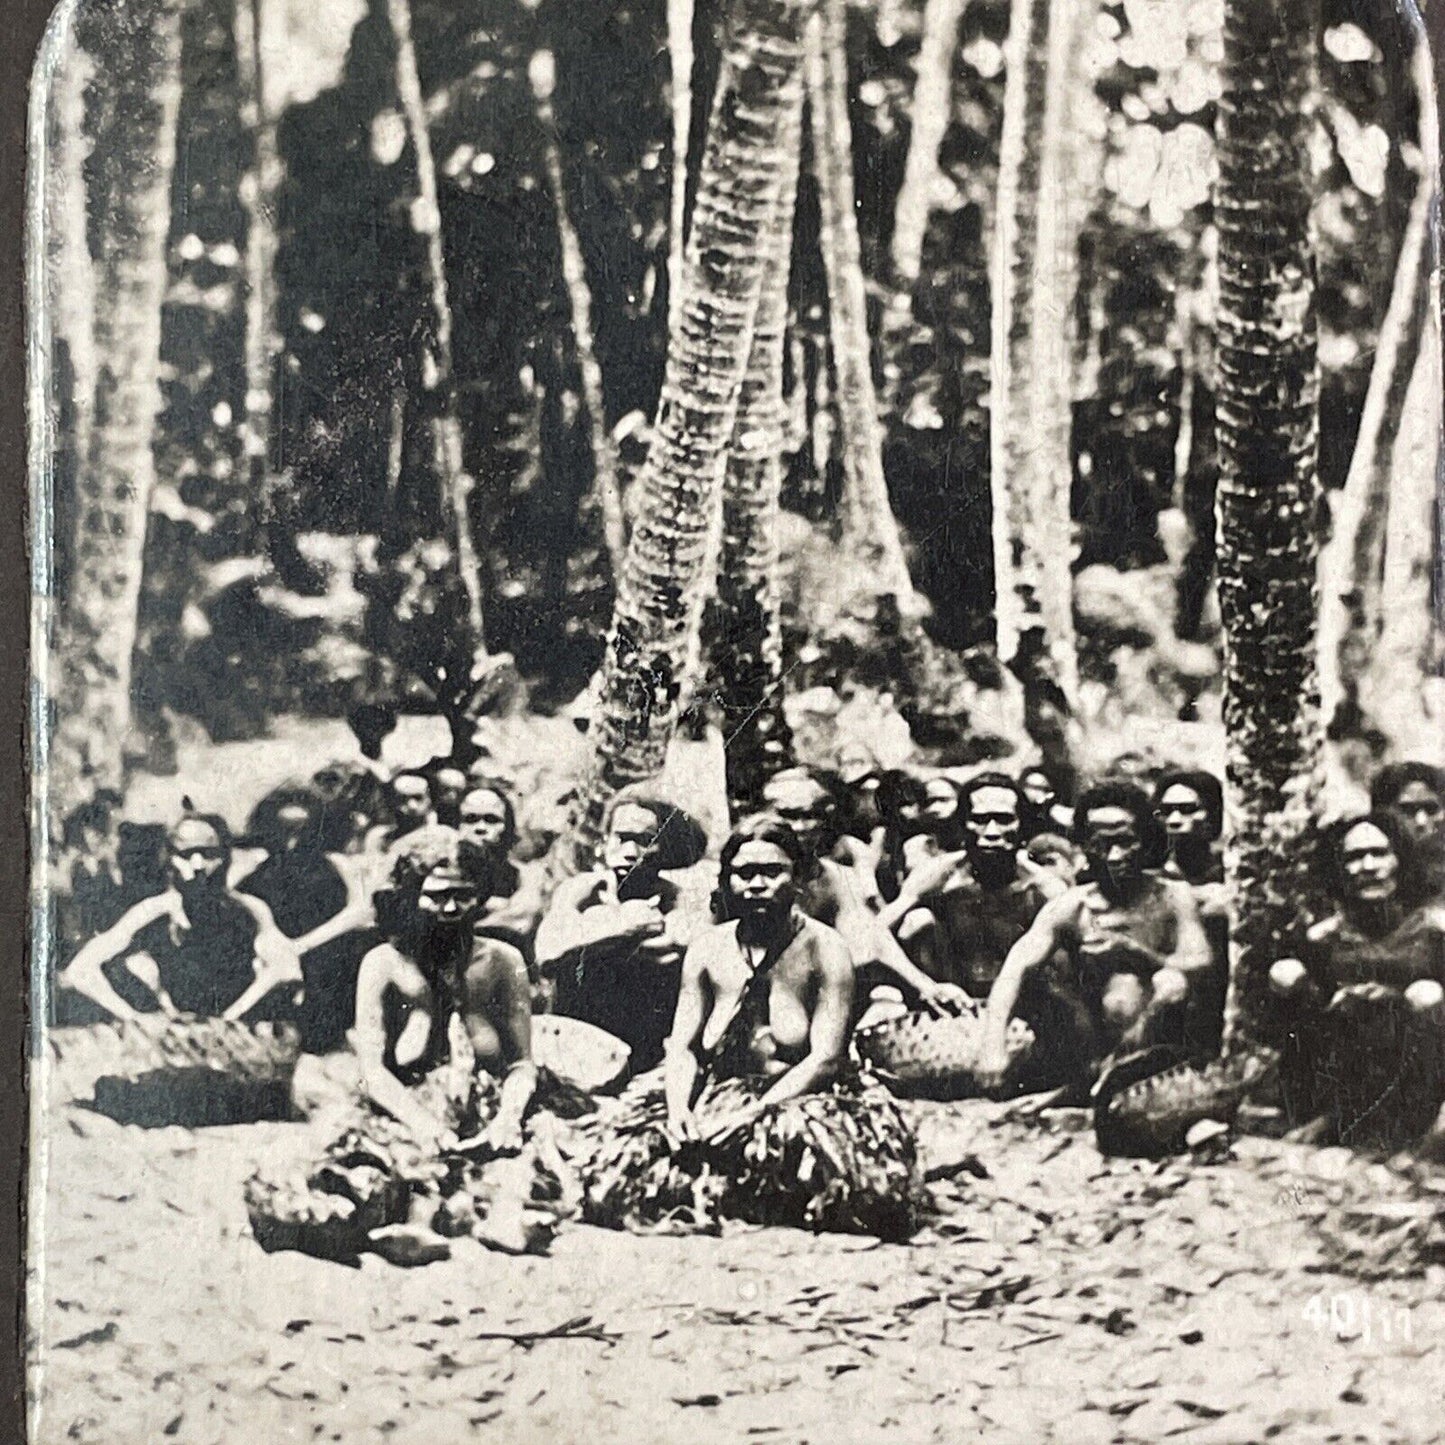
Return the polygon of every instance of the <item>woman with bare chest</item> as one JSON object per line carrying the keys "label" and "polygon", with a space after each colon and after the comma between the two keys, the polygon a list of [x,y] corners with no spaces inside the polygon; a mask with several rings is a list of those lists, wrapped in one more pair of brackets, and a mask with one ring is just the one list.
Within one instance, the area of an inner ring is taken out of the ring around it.
{"label": "woman with bare chest", "polygon": [[720,921],[694,939],[684,959],[680,993],[661,1078],[637,1079],[626,1105],[583,1174],[589,1219],[609,1225],[651,1225],[686,1212],[693,1226],[713,1227],[721,1217],[902,1238],[912,1232],[918,1194],[913,1135],[884,1090],[859,1078],[847,1058],[853,990],[853,964],[840,936],[796,907],[796,888],[802,857],[793,833],[780,821],[764,815],[742,823],[723,848],[715,909]]}

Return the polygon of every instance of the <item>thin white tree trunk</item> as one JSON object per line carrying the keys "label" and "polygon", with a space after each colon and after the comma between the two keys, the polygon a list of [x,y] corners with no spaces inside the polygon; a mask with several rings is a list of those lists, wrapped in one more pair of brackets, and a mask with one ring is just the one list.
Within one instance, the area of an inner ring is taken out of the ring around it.
{"label": "thin white tree trunk", "polygon": [[1077,0],[1014,0],[1006,54],[1007,67],[996,223],[991,368],[991,474],[998,653],[1017,672],[1044,676],[1070,708],[1078,690],[1072,604],[1071,451],[1071,371],[1076,232],[1070,210],[1068,121],[1072,110],[1070,86],[1077,78],[1070,49],[1077,36]]}
{"label": "thin white tree trunk", "polygon": [[410,211],[411,226],[423,239],[432,331],[422,355],[422,386],[430,398],[435,460],[454,534],[460,578],[466,594],[474,647],[481,649],[483,637],[482,580],[468,506],[473,483],[463,467],[461,430],[456,410],[452,349],[452,321],[445,270],[445,256],[435,166],[427,125],[427,114],[418,72],[408,0],[385,0],[385,11],[396,50],[396,85],[417,172],[417,194]]}
{"label": "thin white tree trunk", "polygon": [[680,326],[671,338],[653,443],[636,488],[638,501],[603,665],[590,762],[578,792],[575,835],[561,842],[556,859],[559,869],[592,856],[607,801],[620,786],[658,774],[675,726],[694,600],[717,502],[723,459],[733,429],[768,259],[764,244],[775,211],[788,116],[800,95],[803,29],[811,0],[738,0],[728,31],[688,238]]}
{"label": "thin white tree trunk", "polygon": [[125,66],[109,66],[95,81],[101,89],[94,138],[99,157],[94,204],[101,223],[101,245],[96,259],[94,325],[96,387],[88,450],[78,482],[79,526],[65,627],[57,646],[57,722],[51,750],[52,820],[57,823],[101,786],[120,787],[131,720],[131,682],[149,505],[155,482],[154,433],[161,402],[159,382],[162,307],[167,283],[166,253],[180,95],[180,21],[178,0],[161,0],[139,17],[127,9],[84,18],[97,26],[107,54],[126,56]]}
{"label": "thin white tree trunk", "polygon": [[262,500],[269,472],[270,438],[274,399],[274,368],[282,346],[276,322],[276,270],[279,195],[283,172],[274,119],[267,106],[262,59],[263,0],[235,0],[234,31],[241,121],[254,140],[253,164],[241,181],[240,196],[247,218],[245,258],[245,397],[241,429],[243,457],[255,502]]}
{"label": "thin white tree trunk", "polygon": [[686,232],[686,204],[693,103],[692,79],[695,60],[692,35],[695,9],[693,0],[667,0],[667,40],[669,53],[672,121],[672,165],[670,185],[670,222],[668,267],[669,335],[676,333],[680,317]]}
{"label": "thin white tree trunk", "polygon": [[959,28],[968,0],[926,0],[923,12],[921,43],[915,63],[915,83],[909,110],[910,131],[903,178],[895,201],[890,249],[890,276],[882,327],[884,393],[890,401],[896,396],[901,373],[897,352],[911,323],[914,291],[921,272],[923,244],[940,176],[938,156],[951,113],[953,60],[957,49]]}
{"label": "thin white tree trunk", "polygon": [[594,485],[603,522],[604,536],[614,578],[621,573],[626,544],[616,448],[606,420],[602,372],[596,356],[591,317],[592,300],[581,245],[568,210],[566,186],[552,102],[555,85],[555,62],[550,50],[535,53],[528,69],[542,132],[545,163],[556,215],[563,277],[568,294],[583,397],[587,412],[594,468]]}
{"label": "thin white tree trunk", "polygon": [[891,506],[883,464],[883,434],[871,368],[866,297],[857,227],[847,83],[845,0],[822,0],[818,18],[809,29],[807,68],[815,172],[819,193],[821,246],[827,280],[830,334],[837,385],[844,479],[841,511],[844,553],[859,562],[876,581],[880,593],[896,597],[904,614],[915,613],[916,600],[898,527]]}
{"label": "thin white tree trunk", "polygon": [[1319,663],[1322,713],[1328,722],[1352,696],[1371,664],[1387,617],[1383,586],[1387,531],[1396,447],[1402,423],[1406,393],[1414,377],[1431,299],[1432,254],[1429,241],[1438,188],[1438,128],[1429,45],[1419,42],[1414,68],[1420,101],[1422,168],[1402,239],[1390,301],[1379,331],[1375,358],[1346,482],[1333,499],[1331,536],[1320,557]]}

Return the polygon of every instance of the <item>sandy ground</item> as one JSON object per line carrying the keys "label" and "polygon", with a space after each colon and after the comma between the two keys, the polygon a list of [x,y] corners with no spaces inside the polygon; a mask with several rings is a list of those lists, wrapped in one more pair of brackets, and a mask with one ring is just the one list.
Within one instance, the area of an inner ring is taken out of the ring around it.
{"label": "sandy ground", "polygon": [[635,1237],[568,1224],[544,1258],[509,1258],[462,1241],[451,1260],[408,1271],[369,1258],[359,1270],[259,1248],[249,1236],[241,1183],[256,1162],[307,1148],[306,1124],[264,1124],[196,1131],[134,1128],[72,1104],[57,1106],[46,1159],[44,1246],[31,1269],[34,1443],[405,1441],[436,1445],[473,1438],[560,1442],[915,1441],[985,1437],[992,1441],[1425,1441],[1445,1438],[1445,1268],[1372,1283],[1321,1271],[1316,1215],[1347,1185],[1355,1199],[1391,1192],[1384,1171],[1332,1152],[1242,1140],[1235,1163],[1105,1161],[1075,1115],[1025,1126],[988,1104],[919,1108],[920,1131],[940,1210],[910,1246],[747,1228],[716,1238]]}

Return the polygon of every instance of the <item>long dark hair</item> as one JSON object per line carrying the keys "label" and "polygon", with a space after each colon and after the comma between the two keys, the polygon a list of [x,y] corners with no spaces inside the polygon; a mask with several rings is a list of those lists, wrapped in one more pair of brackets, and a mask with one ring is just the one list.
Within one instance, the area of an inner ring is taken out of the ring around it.
{"label": "long dark hair", "polygon": [[750,843],[764,843],[778,848],[788,858],[793,870],[795,881],[801,879],[806,869],[807,861],[792,829],[781,819],[770,813],[760,813],[744,818],[735,827],[721,850],[717,886],[712,894],[711,905],[715,920],[720,923],[737,917],[736,898],[729,886],[729,876],[732,863],[740,849]]}
{"label": "long dark hair", "polygon": [[1165,837],[1156,817],[1148,794],[1136,784],[1122,780],[1110,780],[1090,786],[1080,795],[1075,806],[1073,828],[1074,842],[1086,849],[1089,813],[1102,808],[1118,808],[1130,813],[1134,819],[1142,848],[1143,867],[1155,866],[1165,855]]}
{"label": "long dark hair", "polygon": [[1416,846],[1405,828],[1393,813],[1385,809],[1375,809],[1365,813],[1355,814],[1339,819],[1320,830],[1314,857],[1316,876],[1332,907],[1338,907],[1351,897],[1353,889],[1343,867],[1343,848],[1346,837],[1356,827],[1367,824],[1377,829],[1386,837],[1397,861],[1396,898],[1403,908],[1410,910],[1422,902],[1427,893],[1425,871]]}
{"label": "long dark hair", "polygon": [[1159,780],[1154,791],[1153,800],[1156,813],[1167,791],[1176,786],[1187,787],[1199,797],[1207,818],[1206,842],[1217,841],[1222,834],[1224,809],[1222,784],[1214,774],[1201,770],[1177,769],[1165,773]]}

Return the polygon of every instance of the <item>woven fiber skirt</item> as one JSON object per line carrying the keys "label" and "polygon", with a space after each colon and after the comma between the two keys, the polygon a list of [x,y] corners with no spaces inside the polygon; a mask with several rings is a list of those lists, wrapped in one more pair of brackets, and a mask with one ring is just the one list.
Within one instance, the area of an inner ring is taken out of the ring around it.
{"label": "woven fiber skirt", "polygon": [[[824,1092],[802,1096],[769,1108],[751,1122],[715,1141],[674,1143],[667,1134],[661,1072],[636,1078],[622,1096],[620,1110],[592,1130],[592,1146],[581,1158],[584,1216],[589,1223],[637,1231],[716,1232],[723,1218],[821,1231],[870,1234],[886,1240],[905,1240],[915,1231],[923,1196],[913,1132],[892,1096],[867,1074],[850,1074]],[[760,1097],[770,1080],[734,1079],[708,1085],[694,1112],[700,1129]]]}

